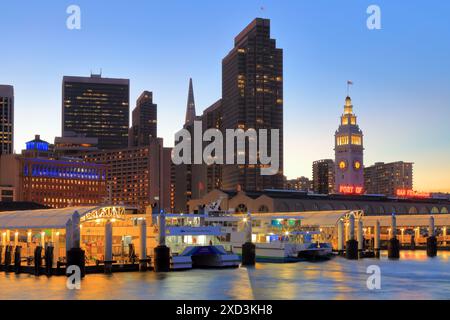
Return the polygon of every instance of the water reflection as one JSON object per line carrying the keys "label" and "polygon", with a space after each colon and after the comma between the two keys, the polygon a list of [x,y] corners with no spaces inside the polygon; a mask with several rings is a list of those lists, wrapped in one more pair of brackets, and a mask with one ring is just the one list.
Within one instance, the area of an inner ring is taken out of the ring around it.
{"label": "water reflection", "polygon": [[[336,258],[330,261],[318,263],[258,264],[254,267],[248,268],[213,270],[195,270],[157,274],[153,272],[141,273],[117,273],[109,276],[101,274],[87,276],[82,282],[82,290],[67,290],[65,277],[38,277],[23,274],[19,275],[0,273],[1,299],[179,299],[183,300],[200,299],[446,299],[450,298],[450,269],[448,264],[450,256],[449,252],[440,252],[437,258],[429,259],[424,251],[402,251],[400,261],[389,261],[384,253],[381,260],[371,259],[349,261],[342,258]],[[368,265],[377,264],[381,269],[382,277],[382,290],[367,290],[366,281],[368,276],[366,272]]]}

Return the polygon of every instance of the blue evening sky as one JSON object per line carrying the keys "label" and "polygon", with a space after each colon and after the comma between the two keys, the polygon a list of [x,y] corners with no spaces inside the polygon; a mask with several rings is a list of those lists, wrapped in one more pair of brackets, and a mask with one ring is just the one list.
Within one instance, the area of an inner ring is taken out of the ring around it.
{"label": "blue evening sky", "polygon": [[[154,91],[154,100],[158,105],[159,135],[163,137],[167,146],[173,145],[174,134],[182,126],[186,104],[189,76],[193,79],[198,114],[221,97],[221,59],[232,49],[234,37],[255,17],[271,18],[271,35],[284,50],[284,86],[285,174],[290,178],[304,175],[310,177],[312,161],[323,158],[334,158],[333,135],[337,127],[346,94],[346,79],[355,81],[351,93],[359,123],[365,135],[365,165],[400,160],[415,162],[415,189],[425,191],[450,191],[450,2],[442,0],[283,0],[271,1],[241,0],[89,1],[85,0],[51,1],[0,0],[0,32],[2,43],[0,54],[0,83],[15,85],[15,148],[18,153],[36,133],[51,142],[61,131],[61,83],[63,75],[88,75],[101,69],[105,77],[129,78],[131,82],[131,109],[141,90]],[[381,6],[382,30],[368,30],[366,26],[366,9],[371,3]],[[81,6],[81,30],[67,30],[66,25],[66,8],[72,4]]]}

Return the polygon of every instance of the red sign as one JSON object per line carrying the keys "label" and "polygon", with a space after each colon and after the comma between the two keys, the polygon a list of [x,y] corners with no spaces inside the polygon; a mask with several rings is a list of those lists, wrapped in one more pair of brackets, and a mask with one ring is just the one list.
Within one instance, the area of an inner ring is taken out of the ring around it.
{"label": "red sign", "polygon": [[364,189],[363,188],[362,186],[348,185],[340,185],[339,190],[340,193],[347,194],[363,194]]}
{"label": "red sign", "polygon": [[398,189],[396,190],[396,194],[398,197],[409,198],[429,198],[431,197],[431,193],[419,192],[409,189]]}

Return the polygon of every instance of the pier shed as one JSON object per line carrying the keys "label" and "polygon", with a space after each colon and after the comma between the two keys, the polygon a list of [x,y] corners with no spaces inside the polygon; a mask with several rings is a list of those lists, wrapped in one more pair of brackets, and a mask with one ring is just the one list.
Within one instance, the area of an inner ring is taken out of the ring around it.
{"label": "pier shed", "polygon": [[[43,261],[36,261],[45,258],[45,251],[51,246],[53,268],[66,265],[67,260],[67,252],[73,248],[81,248],[84,252],[86,265],[97,265],[107,260],[123,264],[138,261],[139,255],[146,255],[142,259],[147,259],[146,253],[147,243],[151,241],[142,230],[146,228],[146,214],[133,214],[133,211],[123,206],[86,206],[53,209],[44,209],[17,211],[0,212],[0,264],[4,270],[14,261],[15,252],[19,249],[21,260],[19,265],[31,266],[36,264],[41,265]],[[141,234],[145,234],[145,241],[140,241]],[[36,247],[41,252],[36,257]]]}

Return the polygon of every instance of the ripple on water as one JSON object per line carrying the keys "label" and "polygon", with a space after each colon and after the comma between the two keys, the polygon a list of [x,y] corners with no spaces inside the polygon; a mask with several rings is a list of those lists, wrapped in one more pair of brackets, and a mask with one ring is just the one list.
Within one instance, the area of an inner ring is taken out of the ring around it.
{"label": "ripple on water", "polygon": [[[405,251],[399,261],[390,261],[384,255],[381,260],[369,259],[351,261],[341,258],[336,258],[326,262],[314,263],[302,262],[298,263],[278,264],[262,263],[250,268],[211,270],[194,270],[161,274],[150,272],[117,273],[109,276],[101,274],[89,275],[82,281],[82,290],[67,290],[65,277],[39,277],[23,274],[19,275],[0,273],[0,284],[3,299],[175,299],[355,299],[450,299],[450,255],[446,252],[439,253],[438,258],[428,259],[423,251]],[[378,265],[381,270],[382,280],[382,290],[368,290],[366,284],[368,275],[366,271],[369,265]]]}

